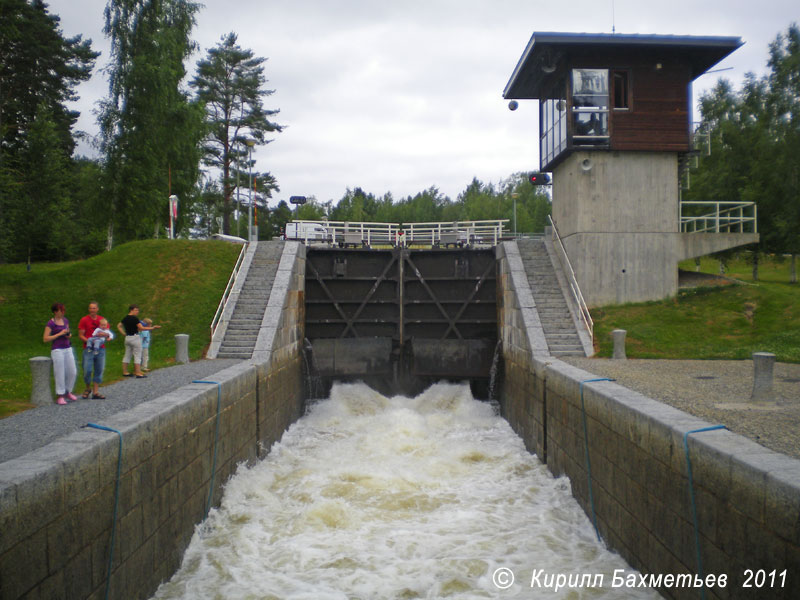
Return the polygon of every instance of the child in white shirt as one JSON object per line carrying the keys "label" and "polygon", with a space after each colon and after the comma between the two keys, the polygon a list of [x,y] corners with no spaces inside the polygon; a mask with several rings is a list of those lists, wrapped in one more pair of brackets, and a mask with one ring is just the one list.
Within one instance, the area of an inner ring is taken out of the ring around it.
{"label": "child in white shirt", "polygon": [[[113,333],[109,330],[109,325],[107,319],[103,318],[99,324],[100,326],[95,329],[91,337],[88,338],[86,346],[87,350],[95,355],[98,354],[104,343],[113,339],[114,337]],[[106,336],[100,334],[107,334],[107,338]]]}

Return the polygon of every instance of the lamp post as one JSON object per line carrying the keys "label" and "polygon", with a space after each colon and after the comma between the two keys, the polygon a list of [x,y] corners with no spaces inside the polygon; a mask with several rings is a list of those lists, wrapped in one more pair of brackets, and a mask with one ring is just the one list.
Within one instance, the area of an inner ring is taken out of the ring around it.
{"label": "lamp post", "polygon": [[248,137],[245,142],[249,150],[249,197],[248,220],[248,241],[253,241],[252,223],[253,213],[252,175],[252,149],[256,141]]}
{"label": "lamp post", "polygon": [[517,231],[516,208],[516,200],[519,194],[513,191],[511,195],[513,202],[513,233],[516,238]]}
{"label": "lamp post", "polygon": [[[240,237],[240,215],[241,211],[240,190],[240,182],[239,178],[240,172],[240,163],[238,154],[235,154],[236,162],[236,188],[237,196],[236,200],[237,204],[236,215],[237,226],[236,235]],[[234,144],[241,141],[237,138],[235,138]]]}

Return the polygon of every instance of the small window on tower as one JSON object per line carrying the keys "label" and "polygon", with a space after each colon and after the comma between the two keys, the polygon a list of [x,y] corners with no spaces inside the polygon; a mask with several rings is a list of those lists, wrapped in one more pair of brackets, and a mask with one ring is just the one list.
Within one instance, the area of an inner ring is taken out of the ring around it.
{"label": "small window on tower", "polygon": [[629,79],[627,71],[614,71],[612,74],[613,96],[613,108],[616,110],[630,109],[629,88]]}

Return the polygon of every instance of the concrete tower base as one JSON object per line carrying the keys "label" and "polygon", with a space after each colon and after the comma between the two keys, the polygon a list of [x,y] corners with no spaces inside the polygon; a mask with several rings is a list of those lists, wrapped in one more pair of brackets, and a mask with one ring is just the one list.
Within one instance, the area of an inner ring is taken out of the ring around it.
{"label": "concrete tower base", "polygon": [[554,171],[553,200],[553,218],[575,272],[577,281],[589,307],[655,300],[676,295],[678,287],[677,263],[681,260],[758,241],[758,234],[680,234],[680,211],[677,154],[654,152],[607,152],[589,151],[571,153]]}

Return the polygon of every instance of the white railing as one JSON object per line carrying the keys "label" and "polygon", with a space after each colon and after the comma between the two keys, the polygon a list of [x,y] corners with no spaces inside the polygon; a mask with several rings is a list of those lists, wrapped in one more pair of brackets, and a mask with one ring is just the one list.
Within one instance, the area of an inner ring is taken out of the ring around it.
{"label": "white railing", "polygon": [[238,277],[248,245],[249,244],[243,244],[241,250],[224,291],[216,312],[213,318],[210,326],[211,334],[211,340],[213,341],[216,328],[223,313],[229,297]]}
{"label": "white railing", "polygon": [[[726,202],[704,201],[681,201],[681,232],[688,233],[757,233],[757,208],[754,202]],[[711,212],[700,216],[684,215],[685,209],[692,207],[711,207]]]}
{"label": "white railing", "polygon": [[371,222],[317,221],[292,221],[296,226],[293,230],[299,232],[294,238],[307,244],[360,245],[373,246],[377,245],[406,246],[416,245],[445,246],[451,245],[458,246],[476,245],[481,246],[495,246],[503,237],[506,220],[500,220],[411,223],[404,224]]}
{"label": "white railing", "polygon": [[354,243],[358,239],[358,244],[375,245],[393,245],[400,230],[399,225],[394,223],[365,222],[322,221],[323,226],[330,232],[332,243]]}
{"label": "white railing", "polygon": [[403,225],[404,245],[422,244],[435,246],[452,244],[461,246],[470,245],[486,245],[495,246],[503,236],[505,224],[510,220],[497,220],[410,223]]}
{"label": "white railing", "polygon": [[563,271],[567,278],[571,293],[579,308],[580,317],[593,343],[593,322],[587,305],[581,292],[574,272],[559,234],[556,226],[550,215],[548,215],[548,220],[552,228],[554,245],[561,263]]}

